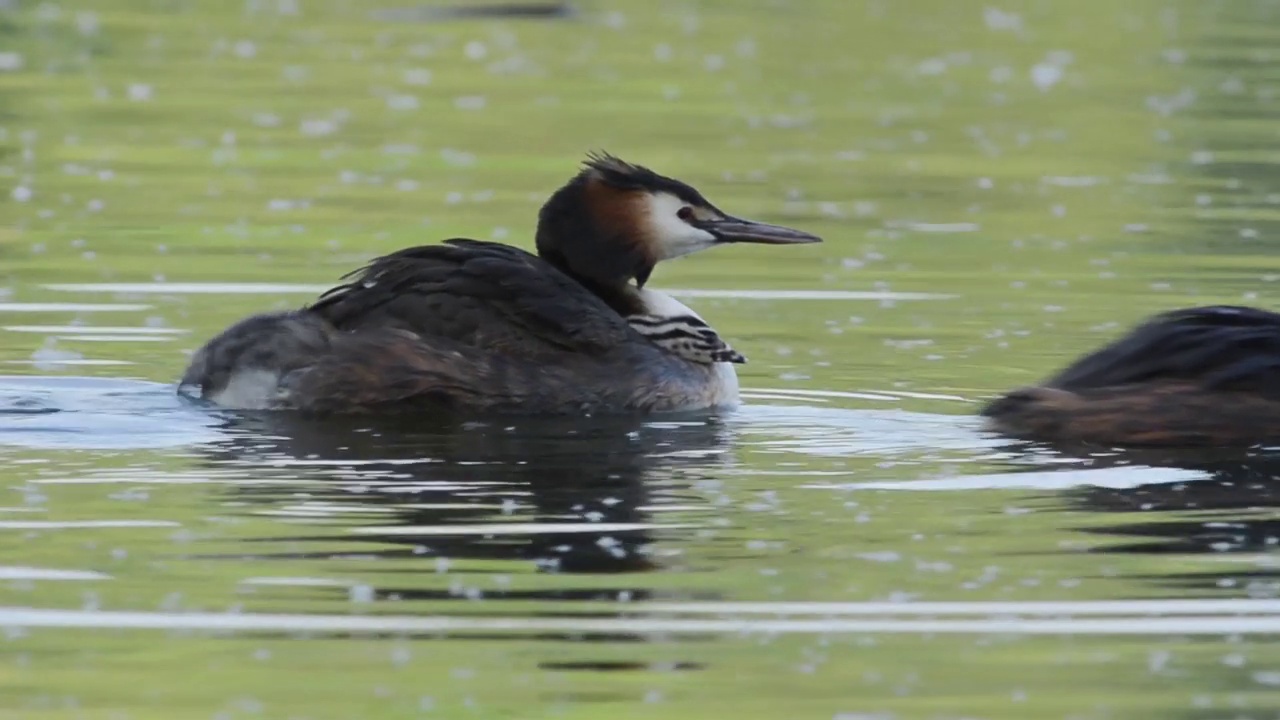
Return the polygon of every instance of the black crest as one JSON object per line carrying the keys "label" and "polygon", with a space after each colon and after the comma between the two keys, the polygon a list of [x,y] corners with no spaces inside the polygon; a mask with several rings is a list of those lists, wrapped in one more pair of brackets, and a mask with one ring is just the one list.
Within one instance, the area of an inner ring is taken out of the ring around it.
{"label": "black crest", "polygon": [[694,188],[678,180],[661,175],[646,167],[630,163],[604,151],[589,152],[583,164],[587,171],[594,171],[602,181],[613,187],[628,190],[643,190],[651,192],[667,192],[690,204],[706,207],[712,207],[710,203]]}

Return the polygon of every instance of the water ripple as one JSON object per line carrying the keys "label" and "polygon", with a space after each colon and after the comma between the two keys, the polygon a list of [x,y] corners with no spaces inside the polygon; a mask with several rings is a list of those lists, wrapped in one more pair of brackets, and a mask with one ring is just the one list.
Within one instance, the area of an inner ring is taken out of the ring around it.
{"label": "water ripple", "polygon": [[61,376],[0,376],[0,445],[34,448],[89,449],[159,448],[184,446],[212,440],[218,437],[215,428],[221,423],[218,416],[184,403],[176,396],[171,385],[135,380]]}
{"label": "water ripple", "polygon": [[[1148,616],[1159,603],[1153,602],[1144,615],[1100,618],[976,618],[972,615],[992,615],[987,603],[972,603],[974,611],[959,619],[772,619],[750,618],[699,619],[670,618],[381,616],[217,613],[181,613],[37,609],[22,607],[0,608],[0,628],[58,628],[236,632],[357,634],[536,633],[737,634],[850,634],[1073,635],[1187,635],[1280,634],[1280,618],[1274,601],[1264,601],[1272,604],[1258,616],[1205,614]],[[643,604],[630,611],[643,611]]]}

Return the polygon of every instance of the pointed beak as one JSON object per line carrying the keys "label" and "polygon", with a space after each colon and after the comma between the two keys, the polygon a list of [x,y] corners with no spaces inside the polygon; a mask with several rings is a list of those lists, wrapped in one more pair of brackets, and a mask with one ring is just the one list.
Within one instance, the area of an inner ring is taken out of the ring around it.
{"label": "pointed beak", "polygon": [[732,243],[752,243],[778,245],[793,244],[802,244],[822,242],[821,237],[792,228],[726,216],[718,219],[701,222],[698,227],[712,233],[719,242]]}

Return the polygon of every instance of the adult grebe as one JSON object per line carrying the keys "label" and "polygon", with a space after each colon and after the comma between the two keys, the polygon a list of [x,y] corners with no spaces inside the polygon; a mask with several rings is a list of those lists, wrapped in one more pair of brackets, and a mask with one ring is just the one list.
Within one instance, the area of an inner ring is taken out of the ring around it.
{"label": "adult grebe", "polygon": [[1280,442],[1280,314],[1250,307],[1204,306],[1159,313],[1118,340],[1082,358],[1043,384],[1013,391],[990,403],[982,412],[996,431],[1025,439],[1072,442],[1113,446],[1245,446]]}
{"label": "adult grebe", "polygon": [[606,154],[592,154],[580,172],[546,202],[539,213],[535,255],[504,244],[463,239],[407,249],[377,259],[304,309],[253,316],[229,327],[196,352],[180,384],[180,392],[239,409],[292,409],[324,413],[401,411],[432,407],[512,413],[660,412],[730,406],[737,402],[737,378],[732,364],[745,361],[694,312],[671,297],[643,287],[659,261],[730,243],[793,244],[819,242],[820,238],[798,230],[736,218],[722,212],[689,185]]}

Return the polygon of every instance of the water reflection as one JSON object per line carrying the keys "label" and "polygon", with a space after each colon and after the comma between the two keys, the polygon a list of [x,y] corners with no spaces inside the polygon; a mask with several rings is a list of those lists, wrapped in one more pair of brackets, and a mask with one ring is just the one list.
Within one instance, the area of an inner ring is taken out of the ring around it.
{"label": "water reflection", "polygon": [[[1071,505],[1087,512],[1129,515],[1124,522],[1106,523],[1089,531],[1131,539],[1097,548],[1096,552],[1111,554],[1137,554],[1222,555],[1223,569],[1147,576],[1148,580],[1194,592],[1198,596],[1229,591],[1235,594],[1244,586],[1250,596],[1274,597],[1280,589],[1275,561],[1255,554],[1273,553],[1280,538],[1280,522],[1273,517],[1280,506],[1280,459],[1272,455],[1238,459],[1208,458],[1182,458],[1175,467],[1199,470],[1205,477],[1196,481],[1144,485],[1127,489],[1105,488],[1079,488],[1066,495]],[[1256,569],[1232,569],[1229,556],[1245,556],[1242,561],[1256,560]]]}
{"label": "water reflection", "polygon": [[[424,573],[461,561],[520,561],[560,573],[624,574],[649,572],[662,564],[651,549],[655,536],[693,532],[710,513],[704,501],[689,492],[689,484],[732,461],[726,428],[717,417],[690,417],[653,422],[634,418],[499,420],[460,423],[404,418],[319,419],[266,414],[228,419],[227,439],[209,446],[206,460],[215,467],[244,467],[256,477],[287,479],[288,483],[230,484],[226,492],[252,510],[294,517],[356,521],[340,533],[325,533],[325,540],[339,538],[365,546],[374,539],[384,548],[359,553],[383,559],[421,558]],[[486,598],[533,599],[643,599],[649,591],[622,579],[607,588],[484,592]],[[452,590],[384,586],[375,592],[405,599],[447,599]],[[309,538],[277,536],[263,542],[276,545]],[[333,552],[313,556],[328,560]]]}
{"label": "water reflection", "polygon": [[[1175,573],[1146,573],[1132,578],[1167,588],[1178,588],[1180,597],[1238,596],[1243,588],[1248,597],[1275,597],[1280,594],[1280,558],[1273,554],[1280,541],[1280,521],[1274,517],[1280,506],[1280,454],[1271,449],[1178,450],[1174,449],[1093,452],[1057,450],[1063,456],[1074,457],[1073,469],[1111,473],[1127,469],[1146,468],[1149,481],[1125,485],[1083,484],[1064,489],[1059,497],[1067,510],[1092,514],[1090,526],[1077,531],[1112,538],[1089,551],[1100,555],[1158,555],[1213,556],[1222,561],[1221,568]],[[1027,466],[1032,472],[1049,468],[1048,464]],[[1252,565],[1238,571],[1231,566]],[[1112,521],[1098,518],[1119,517]]]}

